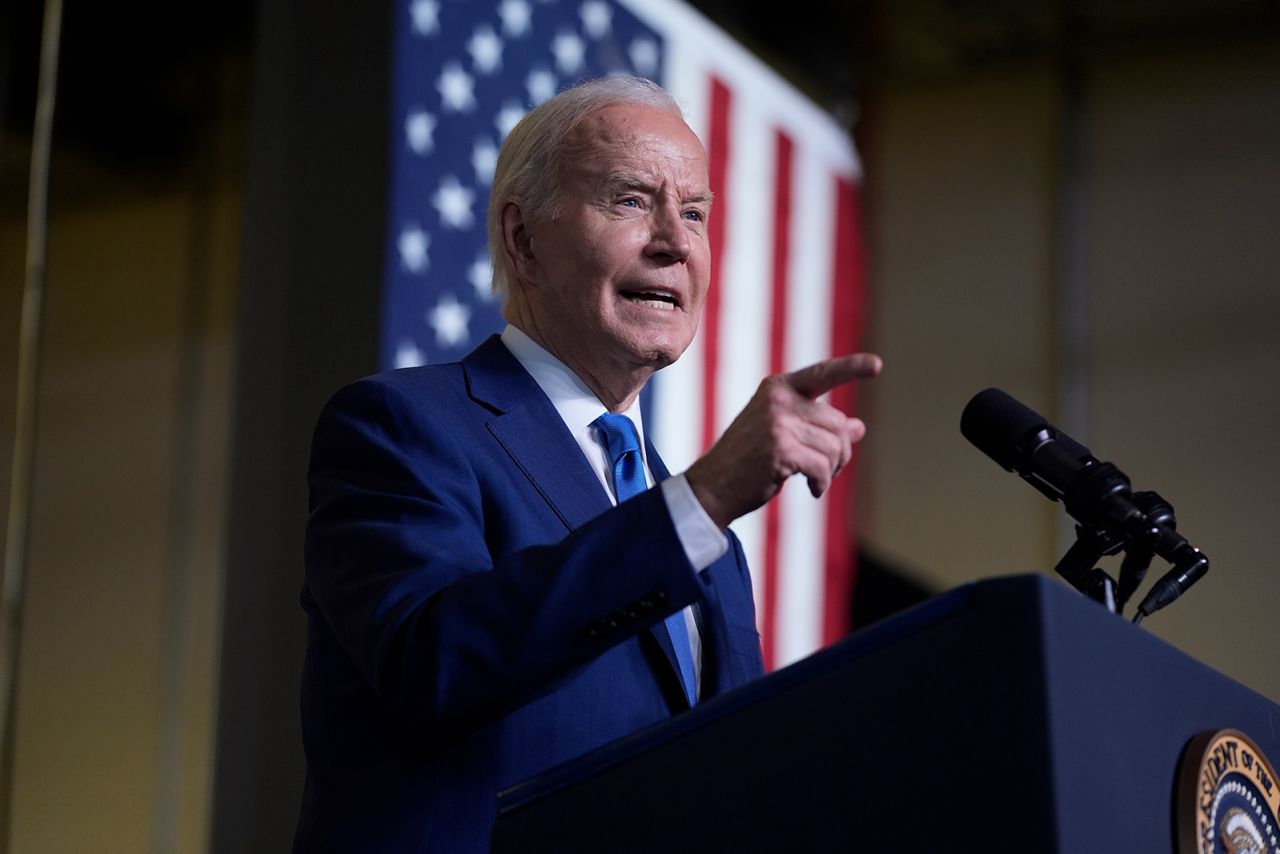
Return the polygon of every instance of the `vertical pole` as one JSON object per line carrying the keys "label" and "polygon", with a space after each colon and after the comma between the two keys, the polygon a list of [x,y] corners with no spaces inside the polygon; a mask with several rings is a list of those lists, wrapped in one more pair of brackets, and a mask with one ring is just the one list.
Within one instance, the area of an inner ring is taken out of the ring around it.
{"label": "vertical pole", "polygon": [[[1057,156],[1055,180],[1054,337],[1054,364],[1055,421],[1065,432],[1088,444],[1088,290],[1086,281],[1084,228],[1086,218],[1087,142],[1086,75],[1084,65],[1081,23],[1069,0],[1060,4],[1059,103],[1056,146]],[[1064,514],[1057,513],[1056,553],[1061,556],[1075,541],[1074,523]]]}
{"label": "vertical pole", "polygon": [[3,572],[2,603],[0,610],[0,854],[9,851],[11,828],[19,659],[35,439],[38,360],[45,278],[48,184],[62,6],[61,0],[45,0],[44,15],[29,180],[27,246],[19,337],[15,426]]}

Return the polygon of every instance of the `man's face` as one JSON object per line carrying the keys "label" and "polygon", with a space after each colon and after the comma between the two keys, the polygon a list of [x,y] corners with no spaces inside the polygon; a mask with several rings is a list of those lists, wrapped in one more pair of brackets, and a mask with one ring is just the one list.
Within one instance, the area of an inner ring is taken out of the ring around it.
{"label": "man's face", "polygon": [[586,116],[571,134],[560,163],[560,196],[555,211],[528,224],[530,252],[535,260],[524,289],[544,345],[579,373],[632,372],[644,365],[654,371],[677,360],[695,335],[709,280],[709,253],[707,225],[711,204],[704,151],[698,139],[677,115],[638,105],[613,105]]}

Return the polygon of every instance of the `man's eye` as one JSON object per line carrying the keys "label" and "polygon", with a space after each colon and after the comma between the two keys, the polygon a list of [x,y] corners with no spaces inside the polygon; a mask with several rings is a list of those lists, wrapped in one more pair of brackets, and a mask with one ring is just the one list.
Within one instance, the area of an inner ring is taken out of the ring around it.
{"label": "man's eye", "polygon": [[695,222],[702,222],[705,218],[704,214],[699,210],[693,209],[695,210],[688,210],[683,213],[684,217]]}
{"label": "man's eye", "polygon": [[638,198],[633,197],[626,197],[620,200],[619,204],[628,207],[639,207],[640,203]]}

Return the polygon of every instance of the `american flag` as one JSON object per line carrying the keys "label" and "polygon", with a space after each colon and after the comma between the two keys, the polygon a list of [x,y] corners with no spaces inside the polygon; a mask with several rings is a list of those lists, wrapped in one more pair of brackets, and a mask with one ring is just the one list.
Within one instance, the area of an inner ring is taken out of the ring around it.
{"label": "american flag", "polygon": [[[857,349],[863,320],[863,259],[858,198],[860,163],[846,131],[718,28],[679,0],[398,0],[392,122],[392,165],[380,358],[385,368],[457,360],[503,323],[489,289],[491,270],[486,248],[485,214],[489,186],[500,141],[529,108],[582,79],[620,71],[654,79],[671,91],[706,147],[715,206],[709,226],[712,243],[712,282],[699,335],[684,356],[650,383],[646,423],[669,468],[680,472],[711,444],[748,400],[763,376]],[[812,500],[802,483],[792,483],[772,503],[734,523],[751,564],[766,665],[771,669],[803,657],[846,633],[853,574],[852,475],[846,471],[822,500]],[[834,391],[835,403],[852,413],[854,389]]]}

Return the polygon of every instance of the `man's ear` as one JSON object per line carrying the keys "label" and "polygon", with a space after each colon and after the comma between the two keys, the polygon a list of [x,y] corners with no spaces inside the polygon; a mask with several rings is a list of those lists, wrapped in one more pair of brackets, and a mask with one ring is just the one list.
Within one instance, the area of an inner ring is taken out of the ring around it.
{"label": "man's ear", "polygon": [[501,219],[504,253],[509,270],[513,271],[518,279],[524,282],[536,282],[537,265],[532,244],[532,238],[522,208],[514,201],[508,201],[504,204],[501,214]]}

